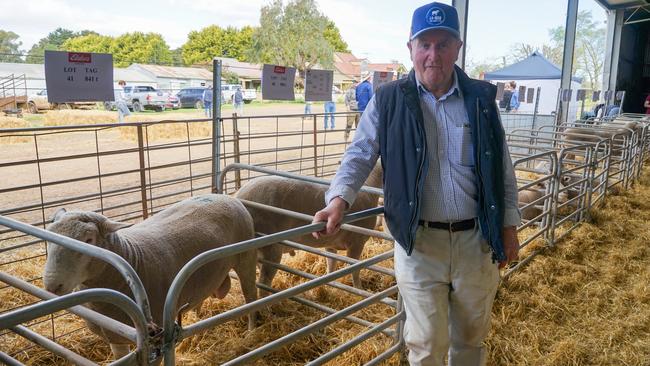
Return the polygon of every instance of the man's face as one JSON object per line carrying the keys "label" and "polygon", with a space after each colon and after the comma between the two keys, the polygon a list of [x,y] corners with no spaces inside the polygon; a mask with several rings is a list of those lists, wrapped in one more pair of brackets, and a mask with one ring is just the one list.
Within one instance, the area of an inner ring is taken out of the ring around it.
{"label": "man's face", "polygon": [[432,91],[438,88],[446,87],[453,74],[454,68],[454,63],[456,62],[462,42],[447,31],[438,29],[426,32],[422,34],[407,44],[414,67],[415,73],[418,79],[428,90]]}

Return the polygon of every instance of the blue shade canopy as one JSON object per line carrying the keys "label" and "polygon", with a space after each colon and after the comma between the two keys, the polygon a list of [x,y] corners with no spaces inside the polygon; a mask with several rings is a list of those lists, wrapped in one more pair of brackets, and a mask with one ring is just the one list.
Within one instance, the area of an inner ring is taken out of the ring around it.
{"label": "blue shade canopy", "polygon": [[[540,53],[536,51],[525,59],[513,64],[492,72],[487,72],[483,75],[485,80],[526,80],[549,79],[561,79],[561,69],[548,60]],[[573,76],[571,80],[581,83],[583,78]]]}

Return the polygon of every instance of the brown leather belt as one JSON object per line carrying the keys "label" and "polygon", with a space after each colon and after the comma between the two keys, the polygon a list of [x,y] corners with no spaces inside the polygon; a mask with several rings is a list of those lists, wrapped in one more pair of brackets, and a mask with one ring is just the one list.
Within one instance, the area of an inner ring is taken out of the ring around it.
{"label": "brown leather belt", "polygon": [[452,232],[455,232],[469,230],[474,228],[476,224],[476,219],[469,219],[461,221],[449,223],[443,222],[434,222],[422,220],[419,220],[419,225],[430,228],[445,230]]}

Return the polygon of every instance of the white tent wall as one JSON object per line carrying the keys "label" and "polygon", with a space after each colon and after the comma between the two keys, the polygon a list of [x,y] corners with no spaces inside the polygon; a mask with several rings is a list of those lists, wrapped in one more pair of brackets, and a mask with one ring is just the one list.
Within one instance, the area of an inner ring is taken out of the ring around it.
{"label": "white tent wall", "polygon": [[[543,114],[547,115],[555,112],[557,105],[557,97],[560,84],[560,79],[539,79],[523,80],[512,79],[508,80],[491,80],[491,82],[495,84],[498,82],[506,83],[514,80],[517,84],[517,87],[524,86],[527,88],[534,88],[537,94],[537,87],[541,88],[539,101],[538,114]],[[532,103],[522,102],[518,111],[520,113],[532,114],[534,110],[536,95],[535,96]],[[580,83],[572,80],[573,98],[575,100],[575,95],[580,87]],[[571,103],[571,109],[575,109],[575,103]],[[577,115],[577,109],[572,115]]]}

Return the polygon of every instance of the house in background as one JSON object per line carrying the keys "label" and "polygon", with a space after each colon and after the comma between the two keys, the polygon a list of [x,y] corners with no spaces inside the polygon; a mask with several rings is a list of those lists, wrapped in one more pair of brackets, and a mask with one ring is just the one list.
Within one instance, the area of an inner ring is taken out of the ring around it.
{"label": "house in background", "polygon": [[397,61],[392,61],[389,63],[372,63],[367,59],[358,58],[351,53],[335,52],[334,55],[334,85],[342,90],[346,90],[355,82],[359,80],[362,72],[367,71],[372,72],[376,71],[389,72],[393,72],[395,79],[399,75],[408,72],[405,66]]}
{"label": "house in background", "polygon": [[347,90],[353,83],[359,79],[361,71],[361,65],[366,61],[363,59],[359,59],[351,53],[335,52],[333,60],[334,66],[333,85],[342,90]]}
{"label": "house in background", "polygon": [[[556,110],[558,93],[561,81],[561,69],[548,60],[540,53],[536,51],[525,59],[498,70],[484,73],[483,78],[494,83],[501,82],[506,83],[510,81],[516,81],[517,87],[524,86],[527,88],[534,88],[536,94],[538,86],[540,90],[538,113],[543,114],[550,114]],[[582,79],[578,77],[572,76],[571,87],[573,91],[573,95],[572,99],[574,100],[577,92],[581,85]],[[518,111],[520,113],[533,113],[535,104],[522,102]],[[577,113],[577,103],[571,103],[570,108],[570,112]]]}
{"label": "house in background", "polygon": [[223,73],[229,72],[237,75],[239,82],[244,89],[257,89],[261,88],[261,83],[262,65],[252,63],[242,62],[232,58],[215,57],[215,59],[222,61],[222,67]]}
{"label": "house in background", "polygon": [[368,71],[372,72],[376,71],[383,72],[393,72],[394,79],[396,79],[401,75],[405,74],[407,71],[406,67],[402,64],[395,60],[393,60],[389,63],[368,63],[367,65]]}
{"label": "house in background", "polygon": [[185,87],[195,87],[212,85],[212,72],[202,67],[183,67],[167,66],[133,63],[126,69],[137,71],[146,75],[156,81],[157,87],[159,89],[174,93]]}

